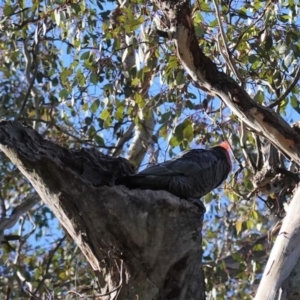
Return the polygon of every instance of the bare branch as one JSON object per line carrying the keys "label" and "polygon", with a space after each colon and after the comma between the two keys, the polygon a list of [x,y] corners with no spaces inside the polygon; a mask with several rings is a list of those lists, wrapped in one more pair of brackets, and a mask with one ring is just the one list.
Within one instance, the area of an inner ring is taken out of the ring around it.
{"label": "bare branch", "polygon": [[229,52],[228,45],[227,37],[226,37],[222,24],[219,8],[217,2],[217,0],[213,0],[216,12],[216,15],[218,22],[221,36],[224,47],[224,49],[226,54],[224,54],[220,45],[220,52],[223,57],[229,66],[231,70],[235,75],[242,85],[243,87],[244,83],[244,80],[238,70],[236,66],[234,61],[233,61],[231,53]]}
{"label": "bare branch", "polygon": [[288,95],[291,92],[298,82],[300,77],[300,67],[298,67],[294,78],[293,80],[288,87],[285,92],[281,95],[280,95],[276,101],[269,105],[269,109],[270,108],[276,107],[275,106],[280,104]]}
{"label": "bare branch", "polygon": [[43,268],[43,273],[44,273],[41,280],[39,281],[38,285],[34,291],[35,292],[32,292],[31,296],[35,296],[37,293],[41,288],[43,284],[46,279],[46,276],[49,275],[49,269],[51,265],[53,257],[58,249],[61,248],[62,243],[65,241],[66,237],[67,236],[63,236],[57,243],[55,247],[49,251],[49,253],[47,257],[47,263],[45,268]]}
{"label": "bare branch", "polygon": [[[34,84],[38,70],[37,51],[38,53],[39,45],[39,28],[38,25],[36,29],[37,35],[36,33],[37,39],[36,44],[35,44],[32,57],[28,50],[29,45],[28,44],[29,38],[25,39],[23,42],[23,51],[26,64],[25,69],[25,74],[27,81],[29,84],[29,86],[24,98],[23,103],[18,115],[17,120],[19,120],[22,115],[30,95],[32,93],[34,99],[36,114],[36,118],[40,120],[39,105],[38,96],[38,92],[34,85]],[[34,70],[32,75],[31,77],[31,72],[32,66],[34,66]],[[37,122],[36,125],[34,126],[37,126]]]}
{"label": "bare branch", "polygon": [[123,133],[122,137],[119,138],[116,144],[115,148],[112,152],[112,156],[115,157],[119,156],[123,149],[123,147],[127,141],[131,138],[135,125],[133,121],[124,133]]}
{"label": "bare branch", "polygon": [[2,218],[0,221],[0,243],[4,241],[6,241],[4,234],[4,230],[11,228],[16,224],[21,216],[27,212],[35,205],[40,201],[40,199],[36,193],[35,195],[31,196],[24,200],[21,204],[14,208],[10,217]]}
{"label": "bare branch", "polygon": [[248,166],[251,170],[253,174],[255,174],[257,170],[256,171],[256,166],[252,158],[247,149],[247,145],[246,142],[248,138],[248,130],[245,123],[243,122],[241,122],[241,131],[240,142],[243,153]]}

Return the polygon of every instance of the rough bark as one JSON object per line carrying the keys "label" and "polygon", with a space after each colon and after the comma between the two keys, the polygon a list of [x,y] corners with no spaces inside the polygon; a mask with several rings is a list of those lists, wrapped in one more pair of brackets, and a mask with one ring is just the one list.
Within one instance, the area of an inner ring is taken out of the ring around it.
{"label": "rough bark", "polygon": [[102,294],[106,294],[101,299],[123,299],[164,299],[205,299],[204,284],[201,259],[202,252],[201,243],[202,215],[196,206],[163,191],[152,191],[130,190],[124,187],[112,186],[116,177],[132,172],[132,166],[124,159],[106,156],[92,149],[85,149],[78,151],[70,151],[45,140],[32,129],[15,122],[0,122],[0,142],[2,150],[29,180],[42,199],[55,214],[59,221],[78,245],[97,275]]}

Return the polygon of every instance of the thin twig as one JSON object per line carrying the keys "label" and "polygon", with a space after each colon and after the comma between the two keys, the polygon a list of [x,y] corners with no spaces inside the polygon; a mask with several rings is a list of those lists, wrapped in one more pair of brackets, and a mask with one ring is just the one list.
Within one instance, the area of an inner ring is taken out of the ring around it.
{"label": "thin twig", "polygon": [[44,270],[44,274],[42,279],[39,283],[37,287],[33,293],[31,293],[31,300],[32,298],[32,297],[36,297],[35,295],[39,290],[46,279],[46,277],[48,274],[49,269],[53,258],[56,252],[61,246],[63,242],[66,238],[66,234],[65,236],[61,238],[55,247],[49,251],[49,256],[46,267]]}
{"label": "thin twig", "polygon": [[0,218],[1,220],[5,218],[6,216],[6,211],[5,200],[2,195],[1,190],[0,193],[0,205],[1,211]]}
{"label": "thin twig", "polygon": [[269,105],[269,108],[273,108],[275,106],[280,104],[282,100],[284,100],[296,85],[298,83],[300,76],[300,67],[298,67],[294,79],[282,95],[280,95],[276,101]]}
{"label": "thin twig", "polygon": [[[80,298],[89,298],[102,297],[110,295],[115,292],[119,290],[122,287],[123,283],[123,261],[121,261],[120,277],[120,281],[118,286],[114,289],[106,293],[102,294],[97,294],[90,296],[83,295],[75,291],[69,291],[68,290],[67,295],[72,293],[76,295]],[[116,297],[118,295],[117,293]]]}
{"label": "thin twig", "polygon": [[266,12],[269,5],[270,5],[271,1],[269,1],[266,6],[263,12],[255,21],[256,22],[254,22],[245,29],[239,37],[237,42],[235,46],[233,47],[232,52],[234,52],[237,48],[243,37],[247,32],[248,31],[261,20],[264,16]]}
{"label": "thin twig", "polygon": [[19,120],[22,114],[27,102],[33,86],[37,73],[37,68],[35,68],[35,70],[30,82],[28,89],[25,95],[23,103],[18,115],[17,120]]}
{"label": "thin twig", "polygon": [[232,59],[232,56],[228,49],[228,45],[227,38],[224,31],[221,20],[219,9],[217,2],[217,0],[213,0],[216,12],[216,16],[218,21],[221,36],[224,47],[226,54],[224,55],[223,51],[220,51],[221,54],[225,60],[228,64],[231,70],[235,75],[242,85],[244,84],[244,80],[243,78],[236,67],[236,66]]}
{"label": "thin twig", "polygon": [[256,173],[256,167],[253,161],[251,156],[249,154],[247,150],[246,143],[248,134],[248,130],[245,123],[242,120],[241,123],[241,133],[240,142],[242,150],[244,154],[245,159],[252,172],[252,173]]}
{"label": "thin twig", "polygon": [[[27,41],[28,43],[28,39],[23,40],[23,51],[26,64],[25,74],[28,82],[29,82],[29,86],[25,95],[22,106],[17,117],[17,120],[19,120],[23,113],[23,111],[26,105],[29,98],[29,96],[31,92],[34,88],[34,84],[36,77],[38,69],[38,63],[36,59],[36,55],[31,56],[27,48],[28,46]],[[35,63],[35,68],[31,78],[30,77],[30,72],[32,65],[32,63]],[[38,40],[35,46],[34,54],[36,54],[38,48],[39,40]],[[36,98],[36,93],[34,93]],[[38,109],[38,107],[35,108]]]}

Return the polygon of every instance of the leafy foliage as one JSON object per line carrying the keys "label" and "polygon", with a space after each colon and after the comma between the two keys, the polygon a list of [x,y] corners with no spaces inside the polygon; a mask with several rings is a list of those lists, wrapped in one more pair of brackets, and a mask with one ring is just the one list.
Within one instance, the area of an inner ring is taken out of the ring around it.
{"label": "leafy foliage", "polygon": [[[266,207],[259,197],[246,197],[253,189],[252,178],[253,174],[243,155],[240,139],[242,129],[238,119],[217,99],[197,89],[178,61],[174,45],[167,39],[158,36],[157,29],[162,29],[168,24],[158,21],[156,7],[139,0],[125,2],[121,5],[100,0],[70,1],[32,1],[10,0],[2,4],[0,12],[0,114],[2,119],[16,118],[31,125],[48,138],[68,147],[96,147],[112,155],[128,155],[137,135],[142,132],[147,120],[153,120],[150,136],[142,140],[144,163],[163,160],[185,149],[214,145],[225,139],[229,140],[233,149],[234,169],[226,184],[203,199],[208,210],[204,224],[204,263],[208,265],[207,289],[213,299],[250,299],[252,285],[259,279],[264,261],[249,253],[243,256],[237,251],[247,244],[251,244],[271,229]],[[298,58],[300,54],[298,8],[294,1],[275,3],[271,1],[221,1],[220,14],[227,45],[219,32],[219,26],[213,3],[201,0],[193,3],[193,17],[196,33],[203,51],[225,72],[241,83],[257,102],[272,107],[289,122],[294,121],[300,111],[299,100],[299,85],[295,79],[298,75]],[[32,284],[32,293],[39,297],[51,293],[63,298],[71,289],[88,294],[94,293],[93,277],[73,244],[65,240],[64,233],[49,210],[38,202],[14,227],[5,231],[5,235],[15,235],[16,239],[2,243],[0,298],[14,299],[25,297],[28,286],[23,282]],[[18,205],[34,194],[32,188],[5,158],[1,156],[1,221],[11,216]],[[232,277],[217,275],[223,273],[227,266],[216,263],[210,272],[211,264],[231,255],[240,265]],[[254,135],[247,133],[247,146],[253,155],[257,155]],[[230,67],[229,55],[236,69],[235,73]],[[258,244],[253,252],[262,250]]]}

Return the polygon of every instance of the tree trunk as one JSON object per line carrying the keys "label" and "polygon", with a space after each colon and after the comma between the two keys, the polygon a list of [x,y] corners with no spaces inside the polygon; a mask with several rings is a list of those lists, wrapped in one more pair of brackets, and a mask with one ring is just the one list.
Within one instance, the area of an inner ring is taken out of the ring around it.
{"label": "tree trunk", "polygon": [[205,292],[201,258],[202,258],[201,235],[203,216],[197,207],[164,191],[129,190],[122,186],[113,186],[114,180],[119,176],[132,173],[132,167],[126,159],[109,157],[93,149],[83,149],[79,151],[70,151],[43,139],[37,132],[16,122],[0,122],[0,142],[2,150],[28,179],[44,201],[54,213],[61,224],[80,248],[97,275],[103,299],[141,299],[167,299],[198,300],[205,299]]}

